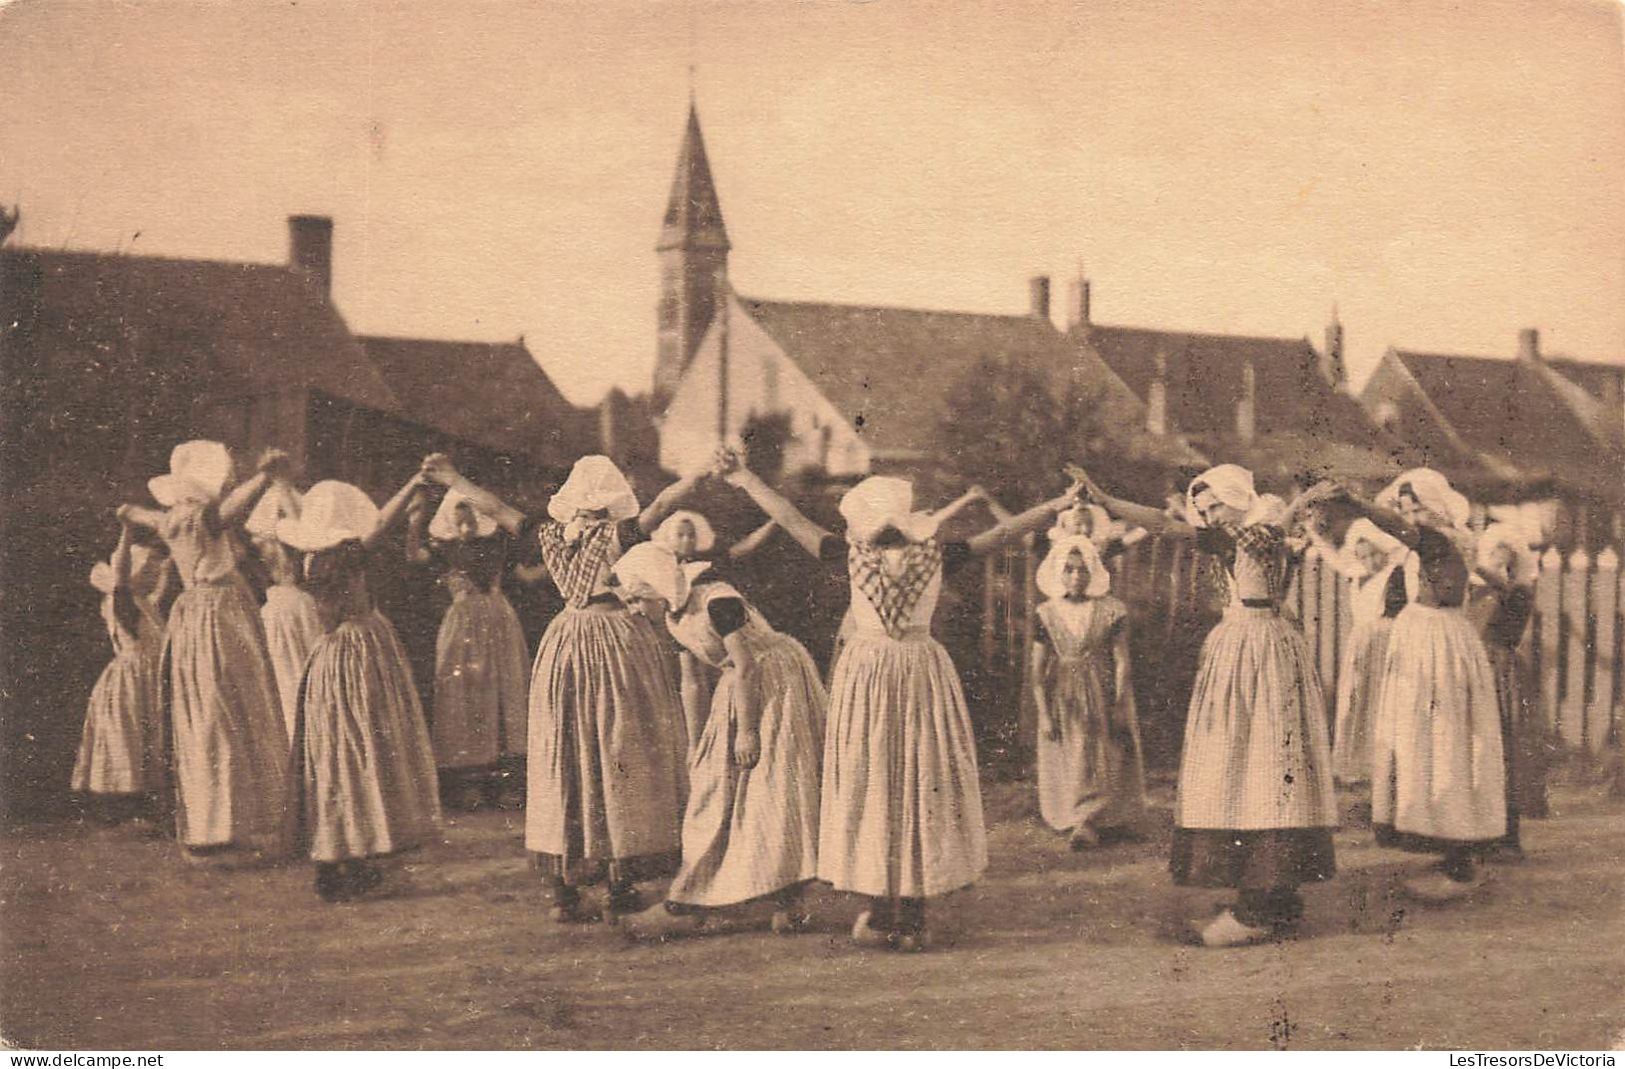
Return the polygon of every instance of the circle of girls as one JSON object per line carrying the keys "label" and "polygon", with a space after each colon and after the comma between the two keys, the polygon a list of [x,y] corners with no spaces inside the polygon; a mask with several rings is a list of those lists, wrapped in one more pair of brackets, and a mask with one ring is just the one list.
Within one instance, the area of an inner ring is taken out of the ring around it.
{"label": "circle of girls", "polygon": [[[1288,502],[1256,492],[1250,472],[1231,464],[1211,468],[1166,510],[1113,498],[1075,466],[1066,492],[963,542],[937,539],[947,513],[916,510],[910,482],[876,475],[856,484],[839,503],[844,532],[825,531],[749,469],[740,450],[722,447],[708,470],[677,480],[645,508],[607,457],[583,456],[539,517],[519,512],[434,454],[382,509],[355,486],[330,480],[296,493],[284,454],[270,450],[238,485],[224,445],[191,440],[148,486],[159,507],[123,505],[117,549],[92,571],[115,656],[92,691],[72,783],[109,819],[156,819],[171,827],[187,861],[302,855],[314,862],[314,891],[328,902],[361,898],[385,881],[384,861],[437,839],[443,792],[524,759],[524,845],[557,923],[602,919],[643,940],[725,929],[747,913],[782,935],[808,926],[803,891],[816,880],[858,897],[850,938],[857,946],[913,952],[929,946],[926,903],[976,882],[988,861],[972,725],[954,663],[930,630],[944,575],[1024,533],[1050,525],[1031,659],[1040,814],[1078,850],[1139,834],[1145,813],[1144,777],[1128,660],[1127,614],[1103,560],[1145,532],[1193,538],[1226,609],[1203,643],[1184,734],[1169,864],[1176,885],[1233,889],[1233,904],[1189,926],[1193,943],[1227,948],[1291,936],[1302,920],[1301,885],[1334,877],[1335,780],[1366,786],[1376,841],[1438,857],[1403,883],[1412,899],[1438,904],[1478,892],[1486,860],[1518,850],[1518,817],[1545,815],[1529,706],[1535,689],[1516,650],[1530,611],[1535,555],[1508,527],[1471,535],[1468,501],[1434,470],[1407,471],[1372,502],[1325,481]],[[755,542],[776,526],[822,567],[845,570],[851,597],[830,676],[706,562],[716,537],[704,517],[676,506],[706,478],[742,489],[766,515]],[[438,633],[431,716],[426,716],[400,640],[369,594],[368,572],[386,532],[404,519],[408,557],[434,566],[453,599]],[[1313,543],[1354,570],[1356,629],[1345,650],[1332,730],[1310,647],[1281,605],[1304,550]],[[530,660],[519,620],[500,589],[511,547],[533,549],[564,602]],[[261,605],[239,571],[245,533],[272,580]],[[165,621],[157,610],[172,572],[182,587]]]}

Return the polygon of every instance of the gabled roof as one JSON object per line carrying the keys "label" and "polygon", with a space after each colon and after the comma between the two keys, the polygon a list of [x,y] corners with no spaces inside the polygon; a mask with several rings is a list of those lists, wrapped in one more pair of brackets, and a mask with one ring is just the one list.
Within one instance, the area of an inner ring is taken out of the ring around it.
{"label": "gabled roof", "polygon": [[993,315],[835,304],[770,301],[740,297],[740,303],[769,336],[798,364],[825,397],[852,422],[875,452],[929,457],[934,449],[949,393],[985,358],[1022,363],[1053,374],[1058,387],[1070,378],[1099,393],[1108,418],[1130,429],[1143,424],[1143,409],[1130,390],[1093,354],[1074,347],[1045,319],[1032,316]]}
{"label": "gabled roof", "polygon": [[358,337],[369,359],[379,368],[400,401],[400,414],[413,422],[502,453],[527,456],[546,466],[569,466],[581,453],[592,417],[573,407],[560,393],[521,340],[509,343],[463,342],[372,336]]}
{"label": "gabled roof", "polygon": [[173,381],[206,381],[218,396],[243,396],[304,387],[382,411],[392,411],[397,403],[389,387],[351,335],[340,314],[305,277],[287,266],[10,247],[0,250],[4,286],[30,317],[31,344],[85,364],[81,370],[106,377],[143,376],[148,389],[157,375]]}
{"label": "gabled roof", "polygon": [[1246,365],[1254,367],[1256,435],[1297,432],[1357,445],[1373,445],[1378,433],[1354,398],[1334,388],[1320,373],[1319,356],[1307,340],[1235,335],[1200,334],[1092,324],[1082,333],[1105,362],[1143,400],[1147,398],[1160,361],[1164,364],[1168,420],[1172,430],[1203,442],[1222,439],[1235,435],[1237,407],[1242,395]]}
{"label": "gabled roof", "polygon": [[1625,364],[1606,364],[1552,356],[1543,358],[1543,362],[1583,388],[1590,396],[1607,404],[1617,404],[1625,393]]}
{"label": "gabled roof", "polygon": [[1395,349],[1390,353],[1409,373],[1452,432],[1474,449],[1505,460],[1531,476],[1548,476],[1583,489],[1604,491],[1617,498],[1621,490],[1621,453],[1618,432],[1611,433],[1600,403],[1542,362],[1414,352]]}
{"label": "gabled roof", "polygon": [[696,109],[691,103],[686,128],[656,250],[678,247],[708,247],[726,250],[730,248],[718,197],[708,161]]}

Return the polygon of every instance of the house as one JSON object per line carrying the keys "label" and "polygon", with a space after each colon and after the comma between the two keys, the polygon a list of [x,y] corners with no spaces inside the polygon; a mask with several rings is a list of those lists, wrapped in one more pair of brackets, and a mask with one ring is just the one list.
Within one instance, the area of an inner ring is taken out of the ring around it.
{"label": "house", "polygon": [[1618,503],[1624,495],[1625,428],[1617,411],[1542,358],[1537,330],[1522,330],[1516,359],[1425,353],[1390,347],[1362,391],[1362,401],[1378,422],[1431,453],[1477,456],[1486,467],[1516,476],[1525,496],[1584,497]]}
{"label": "house", "polygon": [[1051,377],[1057,389],[1077,384],[1098,400],[1106,422],[1132,429],[1143,423],[1143,405],[1093,352],[1070,345],[1049,320],[1049,280],[1033,279],[1031,303],[1024,314],[1002,315],[766,299],[736,293],[726,273],[730,245],[696,113],[691,107],[656,251],[662,267],[654,398],[659,411],[660,463],[669,470],[688,470],[708,460],[719,442],[740,436],[753,420],[779,416],[789,427],[783,455],[785,470],[815,469],[840,478],[882,470],[924,471],[943,461],[938,429],[946,416],[948,394],[986,359],[1023,364]]}
{"label": "house", "polygon": [[1144,403],[1147,432],[1176,437],[1217,462],[1235,462],[1254,470],[1262,482],[1282,486],[1310,474],[1326,474],[1358,482],[1374,482],[1396,474],[1411,456],[1404,446],[1376,426],[1347,388],[1341,325],[1333,311],[1323,350],[1317,351],[1308,339],[1180,332],[1101,324],[1091,318],[1089,279],[1080,276],[1070,287],[1067,336],[1079,349],[1094,352]]}

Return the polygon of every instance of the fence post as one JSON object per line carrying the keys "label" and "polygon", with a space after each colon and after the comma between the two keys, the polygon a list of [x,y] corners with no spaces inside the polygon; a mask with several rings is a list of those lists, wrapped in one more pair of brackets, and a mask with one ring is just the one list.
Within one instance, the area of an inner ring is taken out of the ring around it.
{"label": "fence post", "polygon": [[1602,752],[1611,745],[1603,759],[1613,765],[1613,794],[1625,796],[1625,724],[1620,724],[1619,645],[1620,574],[1618,553],[1611,547],[1603,550],[1597,559],[1593,585],[1593,612],[1595,623],[1595,641],[1591,697],[1587,709],[1587,720],[1598,734],[1598,751]]}
{"label": "fence post", "polygon": [[1536,609],[1536,641],[1537,675],[1546,730],[1557,736],[1560,723],[1558,700],[1558,686],[1559,654],[1562,631],[1561,603],[1563,582],[1562,558],[1555,548],[1549,548],[1542,557],[1535,593]]}
{"label": "fence post", "polygon": [[1587,625],[1587,588],[1589,584],[1589,556],[1582,547],[1569,556],[1563,576],[1563,606],[1565,658],[1559,723],[1565,740],[1581,749],[1588,759],[1597,755],[1589,748],[1585,720],[1585,672]]}

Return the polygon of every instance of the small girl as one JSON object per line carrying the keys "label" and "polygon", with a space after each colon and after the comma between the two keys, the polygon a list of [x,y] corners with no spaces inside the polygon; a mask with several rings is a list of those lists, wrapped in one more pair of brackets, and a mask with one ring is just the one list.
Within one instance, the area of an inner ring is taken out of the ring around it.
{"label": "small girl", "polygon": [[426,543],[422,507],[413,508],[407,536],[407,559],[435,566],[451,599],[437,635],[432,736],[444,789],[456,791],[459,803],[469,809],[479,804],[485,786],[500,782],[501,765],[522,761],[526,736],[529,652],[518,617],[501,588],[511,537],[462,494],[448,490],[428,526]]}
{"label": "small girl", "polygon": [[1546,772],[1551,747],[1532,659],[1523,644],[1533,612],[1533,588],[1539,573],[1538,557],[1527,534],[1508,522],[1492,523],[1478,539],[1476,577],[1469,598],[1468,611],[1480,633],[1496,679],[1506,772],[1507,831],[1500,845],[1502,854],[1512,858],[1521,854],[1520,821],[1522,817],[1541,818],[1547,815]]}
{"label": "small girl", "polygon": [[169,560],[150,546],[133,544],[130,524],[121,522],[119,540],[110,561],[96,564],[90,574],[91,585],[102,594],[101,611],[115,655],[91,690],[78,754],[71,778],[71,790],[93,796],[95,811],[108,823],[139,816],[147,796],[161,788],[162,707],[161,692],[162,623],[158,609]]}
{"label": "small girl", "polygon": [[1363,517],[1351,523],[1344,537],[1340,565],[1353,579],[1352,613],[1353,625],[1342,658],[1337,688],[1333,756],[1334,778],[1347,785],[1370,783],[1372,758],[1372,717],[1382,678],[1393,621],[1408,602],[1402,561],[1404,545]]}
{"label": "small girl", "polygon": [[181,444],[172,451],[169,473],[150,480],[149,489],[164,510],[123,505],[120,517],[158,532],[168,548],[184,588],[169,612],[165,642],[176,792],[176,832],[188,859],[198,861],[233,847],[270,845],[283,826],[287,796],[288,735],[275,691],[263,624],[250,590],[239,571],[234,533],[272,482],[286,467],[286,455],[271,449],[262,456],[256,474],[226,495],[232,459],[221,443],[198,440]]}
{"label": "small girl", "polygon": [[665,619],[669,633],[697,658],[720,673],[708,720],[692,752],[681,866],[663,902],[625,920],[630,935],[652,938],[704,929],[713,911],[769,898],[775,907],[770,927],[783,934],[804,927],[807,917],[800,907],[804,887],[816,877],[821,762],[827,697],[811,658],[797,641],[774,630],[731,585],[706,577],[706,562],[681,563],[662,545],[651,543],[634,546],[614,565],[618,592],[633,610]]}
{"label": "small girl", "polygon": [[324,633],[314,599],[299,584],[301,565],[295,553],[276,538],[276,527],[283,518],[298,518],[300,507],[299,494],[285,482],[277,481],[254,508],[244,525],[270,580],[261,612],[278,695],[291,744],[297,712],[298,690],[311,649]]}
{"label": "small girl", "polygon": [[1035,578],[1038,589],[1047,599],[1037,608],[1038,628],[1032,651],[1031,673],[1038,716],[1037,765],[1040,812],[1045,822],[1058,832],[1069,833],[1069,843],[1075,851],[1098,845],[1102,830],[1136,833],[1144,818],[1144,775],[1138,728],[1130,682],[1126,606],[1109,594],[1110,576],[1089,536],[1072,534],[1055,539]]}
{"label": "small girl", "polygon": [[316,862],[315,891],[326,901],[340,901],[367,892],[383,879],[376,860],[424,845],[434,834],[440,815],[433,754],[410,667],[392,624],[374,607],[367,586],[367,556],[419,486],[414,477],[381,512],[359,488],[335,480],[316,484],[306,496],[301,516],[280,521],[277,536],[305,556],[306,585],[317,602],[325,633],[312,650],[301,688],[294,746],[295,788],[295,842]]}

